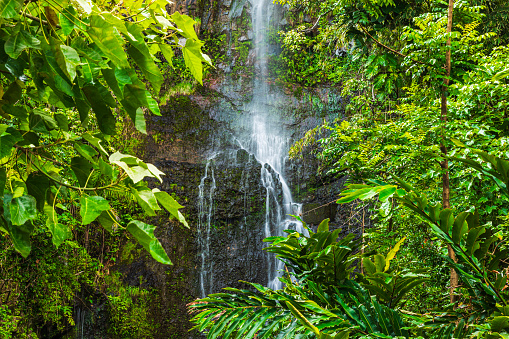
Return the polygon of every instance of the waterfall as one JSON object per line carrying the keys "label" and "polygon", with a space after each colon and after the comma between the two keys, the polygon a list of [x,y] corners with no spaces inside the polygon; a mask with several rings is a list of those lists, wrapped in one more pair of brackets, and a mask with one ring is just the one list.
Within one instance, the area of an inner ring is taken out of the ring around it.
{"label": "waterfall", "polygon": [[213,163],[214,155],[208,158],[205,169],[205,173],[201,180],[199,187],[198,212],[198,229],[197,229],[199,244],[201,253],[199,255],[201,260],[200,277],[200,288],[201,298],[212,292],[213,282],[213,263],[210,259],[210,236],[214,205],[213,204],[214,192],[216,188],[216,184]]}
{"label": "waterfall", "polygon": [[[260,185],[265,190],[265,210],[264,223],[259,225],[249,225],[242,229],[246,232],[253,228],[263,228],[262,237],[283,236],[285,229],[294,229],[301,233],[306,233],[302,224],[290,215],[301,214],[301,205],[294,202],[290,188],[285,177],[288,154],[291,138],[279,111],[275,108],[277,95],[272,93],[268,85],[268,65],[269,49],[268,34],[275,6],[271,0],[253,0],[251,14],[256,57],[255,66],[256,73],[252,101],[245,105],[239,122],[232,123],[230,132],[235,145],[228,148],[214,146],[214,156],[208,158],[205,167],[205,173],[199,185],[199,215],[198,238],[200,249],[200,292],[202,297],[215,291],[219,284],[215,284],[213,276],[213,263],[211,249],[211,226],[214,210],[213,201],[216,182],[214,175],[214,157],[218,158],[218,163],[237,166],[243,165],[230,160],[231,152],[236,153],[239,149],[247,152],[260,166]],[[264,253],[267,287],[278,290],[283,287],[279,279],[285,265],[271,253]],[[218,176],[218,186],[224,182]],[[237,280],[245,280],[244,276],[239,276]],[[220,163],[219,157],[227,160]],[[237,253],[237,255],[246,255],[246,253]],[[240,229],[244,226],[239,224]],[[244,207],[246,202],[244,197]]]}
{"label": "waterfall", "polygon": [[[251,139],[252,151],[257,159],[262,164],[261,171],[261,182],[266,191],[266,209],[264,230],[266,237],[283,235],[283,230],[293,228],[300,232],[304,232],[302,224],[290,216],[300,213],[301,204],[294,204],[290,189],[284,177],[285,171],[284,165],[287,158],[290,139],[277,113],[269,109],[274,100],[269,92],[268,81],[268,69],[267,64],[269,52],[268,34],[275,4],[270,0],[253,0],[252,21],[255,39],[256,55],[257,53],[256,65],[259,71],[255,84],[250,110],[252,114],[252,130]],[[282,288],[282,284],[279,280],[280,273],[284,268],[284,264],[271,253],[267,253],[267,270],[268,288],[277,289]],[[277,192],[277,188],[280,184],[282,192],[282,202]]]}

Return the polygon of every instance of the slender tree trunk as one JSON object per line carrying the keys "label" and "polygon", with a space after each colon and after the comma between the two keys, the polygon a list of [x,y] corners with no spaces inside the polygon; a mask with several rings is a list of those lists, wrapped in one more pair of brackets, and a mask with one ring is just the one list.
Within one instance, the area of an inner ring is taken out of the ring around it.
{"label": "slender tree trunk", "polygon": [[[364,240],[365,222],[365,206],[363,206],[362,222],[361,229],[361,255],[363,256],[365,252],[364,244]],[[363,263],[362,258],[360,261],[360,273],[363,274],[364,274]]]}
{"label": "slender tree trunk", "polygon": [[[446,53],[446,62],[445,66],[446,72],[446,76],[443,83],[441,97],[441,110],[442,132],[442,139],[440,147],[441,151],[444,156],[444,160],[440,163],[443,171],[442,182],[442,202],[443,208],[450,208],[450,193],[449,170],[449,164],[447,158],[447,148],[445,144],[445,127],[447,123],[447,115],[448,111],[447,102],[447,92],[449,83],[449,79],[451,71],[451,53],[449,48]],[[458,284],[458,276],[455,270],[451,268],[450,275],[450,299],[451,303],[456,302],[457,298],[455,294],[455,289]],[[452,20],[453,16],[454,0],[449,0],[448,13],[447,33],[452,32]],[[448,244],[448,254],[450,258],[456,262],[456,257],[452,247]],[[451,39],[449,38],[446,44],[448,48],[451,44]]]}

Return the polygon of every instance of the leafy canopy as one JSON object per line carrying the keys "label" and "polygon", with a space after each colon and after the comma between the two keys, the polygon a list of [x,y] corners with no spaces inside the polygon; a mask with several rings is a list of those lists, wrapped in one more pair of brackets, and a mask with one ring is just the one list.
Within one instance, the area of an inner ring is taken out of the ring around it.
{"label": "leafy canopy", "polygon": [[[164,78],[158,66],[162,59],[170,62],[177,50],[182,50],[186,64],[198,82],[202,81],[202,63],[211,61],[201,50],[202,43],[196,35],[193,19],[178,12],[168,15],[166,8],[169,2],[164,0],[146,1],[135,0],[119,1],[81,0],[71,1],[39,0],[35,1],[7,0],[0,3],[0,232],[10,238],[16,250],[26,257],[31,251],[30,237],[36,226],[35,220],[45,219],[46,230],[51,233],[54,245],[58,246],[68,239],[72,230],[59,218],[60,212],[78,210],[83,225],[98,221],[109,232],[122,227],[113,206],[119,202],[117,197],[127,200],[135,199],[146,215],[153,216],[163,208],[188,227],[177,202],[167,193],[147,186],[146,178],[153,178],[161,182],[163,173],[154,166],[131,155],[119,153],[110,144],[122,121],[128,118],[139,132],[146,133],[145,114],[161,115],[157,100]],[[125,227],[157,261],[167,264],[171,263],[158,239],[154,235],[154,226],[133,220]]]}

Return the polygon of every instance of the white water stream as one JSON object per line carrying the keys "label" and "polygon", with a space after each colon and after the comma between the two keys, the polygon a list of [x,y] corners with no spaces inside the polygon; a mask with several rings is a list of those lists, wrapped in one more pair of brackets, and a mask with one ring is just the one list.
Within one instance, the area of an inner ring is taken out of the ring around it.
{"label": "white water stream", "polygon": [[[301,233],[307,233],[302,224],[290,215],[297,215],[301,213],[301,204],[294,203],[290,189],[284,177],[285,173],[285,163],[287,159],[290,139],[279,113],[273,108],[275,100],[269,90],[267,61],[269,50],[268,38],[267,36],[274,7],[272,0],[252,0],[252,22],[256,60],[255,64],[257,76],[255,80],[252,100],[248,105],[243,117],[243,127],[249,127],[252,132],[245,135],[236,135],[235,138],[240,148],[254,156],[261,166],[260,175],[260,183],[266,189],[264,236],[284,236],[284,229],[294,229]],[[205,172],[199,187],[199,228],[201,268],[200,275],[200,285],[202,297],[213,291],[213,263],[209,260],[211,223],[213,212],[213,200],[216,184],[212,162],[214,157],[210,157],[207,162]],[[271,253],[266,253],[268,288],[279,289],[283,287],[279,279],[285,266]],[[261,224],[254,227],[262,227]]]}
{"label": "white water stream", "polygon": [[214,213],[214,206],[213,201],[216,184],[213,165],[214,153],[207,161],[204,175],[201,180],[199,187],[199,208],[198,231],[197,229],[200,251],[201,266],[200,269],[200,292],[202,297],[204,297],[212,292],[213,282],[213,263],[210,259],[210,241],[211,223]]}

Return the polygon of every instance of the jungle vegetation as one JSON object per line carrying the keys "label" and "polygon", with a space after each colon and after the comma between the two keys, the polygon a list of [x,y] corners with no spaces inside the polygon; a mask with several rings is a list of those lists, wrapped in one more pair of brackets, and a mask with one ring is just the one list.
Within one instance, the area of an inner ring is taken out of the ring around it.
{"label": "jungle vegetation", "polygon": [[[287,18],[291,26],[278,34],[285,49],[275,61],[274,75],[284,84],[337,86],[348,100],[344,116],[309,131],[291,150],[292,158],[311,152],[320,162],[320,171],[331,176],[348,175],[349,183],[336,203],[353,203],[370,209],[375,226],[365,230],[360,238],[353,236],[339,237],[340,230],[330,230],[328,219],[307,235],[288,230],[288,236],[267,238],[267,251],[276,254],[288,267],[282,280],[286,285],[282,290],[273,290],[252,282],[246,290],[228,288],[222,293],[213,294],[191,305],[196,329],[212,338],[509,338],[509,258],[508,254],[509,160],[509,45],[509,3],[501,0],[358,0],[281,0],[291,8]],[[306,24],[304,16],[315,18]]]}
{"label": "jungle vegetation", "polygon": [[[274,75],[284,84],[337,86],[348,100],[344,117],[313,129],[290,150],[294,158],[311,151],[321,163],[320,171],[332,176],[348,175],[350,183],[337,202],[369,207],[376,225],[357,238],[353,235],[339,238],[340,230],[330,230],[327,219],[307,235],[288,230],[288,236],[269,238],[267,251],[277,254],[288,269],[284,289],[276,291],[250,282],[251,290],[228,289],[223,293],[214,294],[191,305],[197,329],[212,338],[509,338],[508,251],[509,152],[508,143],[509,7],[505,0],[361,0],[287,0],[289,26],[276,37],[285,49],[275,61]],[[170,265],[167,254],[154,234],[155,227],[144,222],[146,216],[169,215],[187,225],[176,200],[143,179],[162,180],[158,168],[122,151],[126,145],[119,135],[127,121],[139,132],[146,133],[145,114],[160,114],[158,98],[165,77],[159,66],[180,54],[195,81],[202,82],[203,64],[210,63],[190,17],[166,12],[167,1],[0,0],[0,188],[0,337],[23,338],[64,334],[74,323],[72,304],[83,286],[100,290],[109,286],[114,288],[108,296],[112,317],[111,337],[150,337],[156,326],[144,312],[152,297],[148,290],[122,286],[117,277],[106,273],[121,236],[134,238],[155,260]],[[120,213],[125,206],[140,213]],[[306,14],[314,19],[310,24],[302,20]]]}
{"label": "jungle vegetation", "polygon": [[[154,234],[155,226],[146,223],[147,217],[158,215],[178,219],[183,226],[189,227],[180,210],[181,205],[168,193],[154,187],[164,173],[133,155],[121,153],[128,145],[120,135],[126,125],[146,135],[145,115],[160,115],[159,96],[164,79],[160,63],[171,64],[174,55],[179,55],[197,82],[202,82],[203,64],[211,61],[201,50],[203,43],[197,36],[192,18],[176,12],[170,16],[166,8],[168,1],[36,0],[1,0],[0,6],[0,338],[61,337],[74,326],[73,303],[80,298],[79,291],[87,287],[109,298],[111,322],[109,337],[145,337],[155,328],[145,312],[151,297],[150,291],[122,285],[114,274],[109,274],[108,268],[115,260],[121,239],[126,236],[136,240],[158,263],[171,264],[169,257]],[[153,179],[150,189],[146,179]]]}

